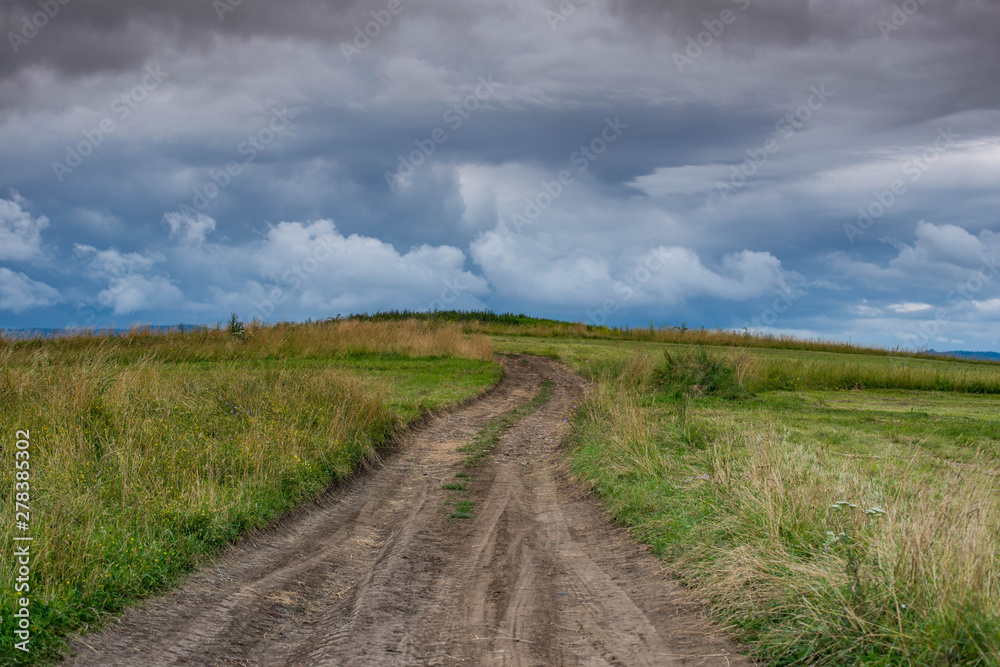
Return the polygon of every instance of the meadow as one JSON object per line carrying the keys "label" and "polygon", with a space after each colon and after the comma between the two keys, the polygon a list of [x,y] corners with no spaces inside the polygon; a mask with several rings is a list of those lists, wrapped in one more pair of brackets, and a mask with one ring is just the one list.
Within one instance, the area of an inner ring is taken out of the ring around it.
{"label": "meadow", "polygon": [[775,351],[750,348],[598,345],[585,340],[558,342],[496,340],[498,350],[544,345],[595,381],[575,420],[570,462],[575,475],[600,495],[613,515],[664,559],[671,572],[767,664],[1000,665],[1000,397],[996,390],[1000,366],[928,359]]}
{"label": "meadow", "polygon": [[[236,538],[265,524],[351,474],[409,423],[432,410],[472,397],[499,381],[501,372],[486,337],[465,335],[457,325],[442,323],[346,321],[269,327],[243,325],[234,321],[230,327],[158,335],[142,329],[117,337],[81,335],[50,340],[0,341],[0,430],[5,437],[3,456],[13,461],[16,429],[30,431],[31,654],[12,650],[16,596],[10,585],[0,591],[0,664],[43,662],[57,658],[67,633],[100,624],[128,604],[167,587]],[[0,527],[0,552],[13,554],[17,532],[13,523],[15,466],[4,465],[0,474],[0,500],[11,515]],[[16,560],[0,558],[0,580],[14,582]]]}
{"label": "meadow", "polygon": [[[242,325],[164,334],[138,328],[126,336],[77,335],[52,340],[0,341],[0,418],[9,460],[17,428],[31,430],[32,661],[57,659],[66,633],[99,625],[128,604],[166,588],[235,539],[268,523],[353,473],[405,426],[433,410],[476,396],[500,379],[493,352],[534,354],[561,359],[593,382],[574,416],[566,460],[577,479],[598,494],[614,516],[652,549],[709,613],[743,640],[751,654],[772,664],[1000,665],[1000,365],[818,341],[682,328],[616,329],[488,313],[384,313],[308,324]],[[15,599],[10,589],[0,592],[0,665],[25,662],[9,650]],[[511,419],[547,396],[490,421],[468,451],[489,449]],[[0,501],[13,508],[14,470],[3,466]],[[0,551],[13,553],[14,525],[0,525]],[[0,559],[0,578],[14,579],[13,559]],[[456,510],[455,519],[475,516],[472,507]]]}
{"label": "meadow", "polygon": [[851,354],[900,358],[934,359],[948,361],[955,358],[927,352],[867,346],[829,339],[808,339],[760,331],[698,328],[690,328],[686,324],[637,327],[597,325],[532,317],[522,314],[507,313],[499,314],[488,311],[437,311],[431,312],[385,311],[372,314],[352,315],[352,319],[369,322],[404,321],[426,321],[460,323],[466,332],[487,334],[491,337],[520,337],[560,339],[560,345],[591,341],[616,341],[624,343],[656,343],[689,346],[694,345],[740,347],[757,349],[794,350],[813,352],[839,352]]}

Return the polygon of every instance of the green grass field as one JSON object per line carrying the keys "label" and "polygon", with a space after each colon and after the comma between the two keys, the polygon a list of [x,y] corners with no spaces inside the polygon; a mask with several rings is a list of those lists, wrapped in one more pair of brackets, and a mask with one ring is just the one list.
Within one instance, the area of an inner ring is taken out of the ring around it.
{"label": "green grass field", "polygon": [[[124,606],[176,582],[179,576],[246,532],[258,528],[352,473],[407,423],[432,410],[472,397],[499,381],[501,373],[484,338],[464,336],[456,326],[334,323],[323,325],[260,329],[240,338],[223,331],[153,336],[141,333],[118,339],[79,338],[0,344],[0,423],[6,460],[0,475],[0,500],[10,515],[0,528],[0,551],[13,555],[16,535],[33,535],[30,578],[31,654],[13,650],[16,594],[10,584],[0,590],[0,665],[55,660],[65,635],[86,625],[93,627]],[[17,429],[30,431],[30,532],[17,531],[14,522],[14,443]],[[14,582],[16,560],[0,558],[0,581]]]}
{"label": "green grass field", "polygon": [[[8,586],[0,594],[0,665],[54,660],[65,636],[167,586],[241,535],[258,528],[349,475],[405,424],[430,411],[474,396],[500,380],[493,352],[538,354],[561,359],[593,381],[592,391],[572,418],[571,468],[642,541],[759,657],[775,664],[1000,665],[1000,365],[937,358],[830,343],[687,329],[614,330],[507,315],[451,314],[415,319],[397,313],[301,325],[252,326],[161,335],[139,330],[126,337],[0,342],[0,413],[5,459],[14,462],[15,432],[30,429],[31,579],[32,654],[12,651],[16,596]],[[455,520],[474,516],[465,473],[443,486],[453,496],[447,510]],[[544,402],[549,386],[530,403],[490,422],[472,448],[488,450],[508,421]],[[16,471],[5,463],[0,474],[0,501],[13,511]],[[15,523],[0,525],[0,551],[14,553]],[[14,559],[0,559],[0,578],[14,580]]]}
{"label": "green grass field", "polygon": [[1000,405],[998,365],[916,358],[789,350],[678,346],[653,343],[499,337],[493,340],[497,350],[529,352],[559,357],[596,382],[575,419],[571,465],[578,478],[591,485],[615,516],[666,561],[672,573],[710,603],[711,613],[745,641],[754,655],[774,664],[1000,665]]}

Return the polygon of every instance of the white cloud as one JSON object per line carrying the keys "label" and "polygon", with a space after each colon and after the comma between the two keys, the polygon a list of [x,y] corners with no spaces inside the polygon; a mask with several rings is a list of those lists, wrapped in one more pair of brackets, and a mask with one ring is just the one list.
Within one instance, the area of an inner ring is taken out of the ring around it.
{"label": "white cloud", "polygon": [[123,315],[143,310],[181,306],[185,305],[183,293],[168,277],[160,275],[149,275],[156,265],[166,261],[162,254],[151,252],[147,254],[134,252],[124,253],[114,248],[102,250],[87,245],[77,244],[74,248],[76,254],[84,263],[88,274],[107,283],[107,287],[98,293],[97,302],[104,307],[112,307],[114,315]]}
{"label": "white cloud", "polygon": [[130,274],[120,278],[112,279],[110,285],[98,295],[98,304],[113,306],[114,315],[130,314],[137,311],[180,306],[184,304],[184,294],[166,278],[159,276],[148,277],[136,274]]}
{"label": "white cloud", "polygon": [[1000,297],[981,301],[972,301],[978,311],[984,314],[995,316],[1000,316]]}
{"label": "white cloud", "polygon": [[183,244],[196,245],[203,243],[207,235],[216,229],[216,220],[202,213],[171,212],[164,215],[164,221],[171,228],[171,237],[180,239]]}
{"label": "white cloud", "polygon": [[928,129],[914,146],[884,148],[875,155],[862,155],[861,159],[817,173],[801,185],[805,193],[823,197],[857,199],[860,203],[871,201],[875,191],[885,191],[895,180],[903,184],[905,190],[893,199],[908,199],[911,195],[909,190],[918,188],[923,191],[951,191],[974,188],[988,188],[995,183],[994,175],[1000,167],[1000,140],[972,141],[955,141],[950,147],[939,138],[938,130]]}
{"label": "white cloud", "polygon": [[0,310],[8,310],[16,314],[32,309],[54,305],[61,302],[58,291],[48,285],[31,279],[25,274],[0,267]]}
{"label": "white cloud", "polygon": [[637,177],[628,184],[651,196],[656,197],[684,194],[694,194],[714,190],[719,181],[728,181],[732,167],[725,165],[688,165],[679,167],[665,167],[657,168],[653,173]]}
{"label": "white cloud", "polygon": [[960,266],[971,267],[979,264],[990,249],[988,244],[996,246],[1000,240],[990,232],[984,232],[982,240],[962,228],[951,224],[934,225],[921,220],[916,227],[916,240],[913,247],[915,258],[922,261],[948,263]]}
{"label": "white cloud", "polygon": [[420,245],[402,254],[389,244],[374,238],[357,235],[342,236],[330,220],[321,220],[307,224],[299,222],[283,222],[270,228],[262,241],[251,244],[239,254],[255,268],[252,279],[280,290],[283,297],[307,310],[366,308],[371,304],[389,307],[425,309],[444,306],[431,301],[440,300],[447,307],[482,305],[476,298],[490,292],[486,281],[464,270],[465,254],[456,247]]}
{"label": "white cloud", "polygon": [[705,266],[694,251],[686,248],[661,246],[651,251],[651,255],[658,257],[663,263],[663,269],[652,271],[648,284],[648,292],[655,299],[669,303],[681,302],[689,298],[704,296],[727,300],[740,301],[759,297],[778,289],[786,288],[786,272],[782,269],[780,260],[769,253],[742,251],[725,255],[718,270],[713,270]]}
{"label": "white cloud", "polygon": [[610,260],[602,256],[581,251],[546,234],[530,237],[498,230],[481,235],[470,247],[471,254],[500,296],[549,305],[593,306],[607,299],[630,302],[635,305],[673,305],[691,298],[704,296],[735,301],[755,298],[786,286],[787,273],[782,269],[780,261],[769,253],[745,251],[724,255],[718,269],[707,268],[692,249],[674,246],[655,246],[643,252],[628,252]]}
{"label": "white cloud", "polygon": [[832,263],[846,275],[883,289],[892,289],[922,284],[935,284],[944,295],[956,282],[964,282],[983,272],[990,278],[994,278],[997,256],[1000,251],[1000,235],[985,229],[977,236],[956,225],[948,224],[937,225],[922,220],[916,224],[914,241],[910,244],[895,242],[899,253],[883,266],[875,263],[852,260],[842,253],[832,254]]}
{"label": "white cloud", "polygon": [[92,246],[77,243],[74,247],[76,255],[84,261],[91,273],[101,277],[120,276],[129,273],[151,269],[155,264],[164,260],[163,256],[159,254],[146,255],[134,252],[123,253],[114,248],[99,250]]}
{"label": "white cloud", "polygon": [[27,210],[29,203],[15,191],[11,190],[11,199],[0,199],[0,260],[12,260],[19,261],[35,259],[41,252],[41,231],[50,224],[46,216],[33,217]]}
{"label": "white cloud", "polygon": [[903,302],[905,303],[893,304],[889,304],[887,307],[893,311],[901,314],[919,312],[931,309],[933,307],[931,304],[912,302]]}
{"label": "white cloud", "polygon": [[521,236],[503,231],[492,231],[485,233],[470,245],[470,254],[500,296],[535,303],[554,305],[590,303],[611,293],[612,281],[609,265],[605,259],[576,249],[568,249],[545,234],[534,237]]}
{"label": "white cloud", "polygon": [[125,252],[78,244],[74,249],[88,275],[106,282],[107,287],[99,293],[97,302],[120,315],[146,310],[170,308],[211,315],[234,311],[249,317],[292,319],[381,308],[437,309],[485,307],[480,298],[491,293],[487,281],[465,270],[466,255],[453,246],[420,245],[403,252],[374,237],[339,234],[333,221],[281,222],[268,228],[263,237],[238,244],[212,243],[204,236],[217,226],[215,220],[205,215],[168,214],[164,216],[176,245],[163,247],[161,251]]}

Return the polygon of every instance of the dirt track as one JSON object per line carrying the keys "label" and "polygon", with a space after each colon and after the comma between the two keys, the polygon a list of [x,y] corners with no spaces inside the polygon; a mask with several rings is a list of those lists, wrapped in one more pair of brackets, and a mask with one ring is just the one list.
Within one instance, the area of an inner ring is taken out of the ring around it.
{"label": "dirt track", "polygon": [[[158,665],[749,665],[736,646],[719,635],[664,576],[657,561],[607,520],[595,500],[569,482],[560,464],[559,446],[567,417],[584,389],[582,380],[562,365],[544,358],[508,358],[505,381],[485,398],[438,416],[411,432],[381,465],[285,520],[280,526],[237,544],[216,562],[188,578],[180,589],[130,611],[108,631],[75,641],[75,666]],[[546,377],[557,383],[551,402],[510,430],[486,460],[468,471],[458,450],[490,418],[530,399]],[[474,518],[448,520],[447,500],[457,495],[440,487],[467,470],[475,479],[465,497],[474,502]]]}

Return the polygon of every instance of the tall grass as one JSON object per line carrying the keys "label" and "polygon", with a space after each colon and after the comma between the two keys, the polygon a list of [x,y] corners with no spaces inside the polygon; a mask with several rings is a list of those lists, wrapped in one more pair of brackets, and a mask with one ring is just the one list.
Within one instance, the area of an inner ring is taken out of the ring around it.
{"label": "tall grass", "polygon": [[50,362],[75,361],[81,355],[99,349],[111,360],[132,361],[148,356],[163,361],[206,362],[324,357],[334,354],[372,353],[418,356],[451,356],[470,359],[488,360],[492,358],[491,344],[485,336],[465,334],[458,323],[420,321],[416,320],[368,322],[352,320],[332,320],[325,322],[303,324],[285,323],[270,326],[253,323],[243,325],[241,335],[233,335],[228,328],[200,328],[192,331],[163,333],[146,327],[133,327],[129,334],[118,336],[100,332],[85,331],[52,339],[11,340],[0,337],[0,351],[9,350],[17,360],[36,354]]}
{"label": "tall grass", "polygon": [[[819,449],[787,442],[780,433],[763,424],[756,429],[730,431],[705,454],[710,483],[723,511],[718,513],[719,523],[709,530],[694,530],[690,552],[676,560],[676,568],[689,568],[717,603],[717,609],[755,633],[767,656],[786,661],[799,658],[836,664],[867,661],[904,664],[1000,665],[1000,491],[995,477],[972,471],[937,470],[934,475],[902,465],[861,466],[857,459],[825,454]],[[728,534],[725,544],[717,541],[720,534]]]}
{"label": "tall grass", "polygon": [[842,359],[825,359],[760,357],[755,359],[745,381],[746,388],[750,391],[816,389],[894,389],[924,391],[947,391],[994,394],[1000,393],[1000,367],[987,363],[965,363],[936,366],[911,364],[905,358],[889,364],[887,360],[859,357],[857,361],[846,361]]}
{"label": "tall grass", "polygon": [[[487,339],[465,336],[455,324],[341,322],[328,324],[264,327],[247,325],[241,337],[217,330],[163,335],[140,330],[123,337],[80,336],[50,341],[8,342],[0,345],[0,433],[12,447],[15,429],[30,429],[32,570],[31,582],[32,654],[13,651],[15,593],[9,585],[0,590],[0,665],[55,658],[66,633],[103,619],[137,598],[168,586],[208,554],[351,473],[399,428],[401,410],[391,408],[387,385],[336,366],[336,355],[369,352],[416,356],[452,355],[481,359],[490,357]],[[0,504],[13,509],[14,466],[5,464],[0,470]],[[0,552],[13,554],[15,531],[11,519],[0,525]],[[0,581],[14,581],[15,558],[0,558]],[[332,363],[305,366],[291,362],[302,357],[328,358]]]}
{"label": "tall grass", "polygon": [[488,311],[442,311],[430,312],[389,311],[351,316],[362,321],[382,321],[417,320],[431,322],[460,322],[465,331],[472,333],[549,338],[570,338],[692,345],[812,351],[882,356],[906,357],[964,361],[950,357],[925,352],[860,345],[833,340],[798,338],[793,336],[746,330],[688,328],[686,324],[638,327],[623,327],[587,324],[580,322],[568,322],[510,313],[498,314]]}
{"label": "tall grass", "polygon": [[[828,358],[823,355],[758,353],[752,348],[727,348],[721,351],[711,347],[693,347],[688,349],[664,351],[661,357],[644,351],[634,357],[619,355],[586,364],[583,370],[591,374],[606,372],[622,372],[634,382],[668,382],[695,386],[714,394],[715,384],[724,385],[727,397],[777,390],[818,390],[889,389],[924,391],[945,391],[1000,395],[1000,367],[989,363],[958,363],[900,358],[894,359],[861,356]],[[627,371],[623,364],[633,369]]]}
{"label": "tall grass", "polygon": [[[639,355],[594,369],[597,382],[575,421],[574,470],[603,496],[612,512],[667,559],[673,573],[710,600],[715,614],[737,630],[759,656],[781,664],[885,664],[1000,665],[1000,492],[993,459],[952,467],[919,451],[899,452],[899,444],[885,443],[885,451],[859,442],[856,454],[791,441],[778,413],[758,412],[755,421],[735,420],[714,402],[710,416],[689,414],[682,395],[670,402],[657,399],[663,392],[696,387],[690,373],[670,373],[670,365],[650,355]],[[736,376],[736,358],[728,363]],[[692,437],[692,421],[701,432]]]}

